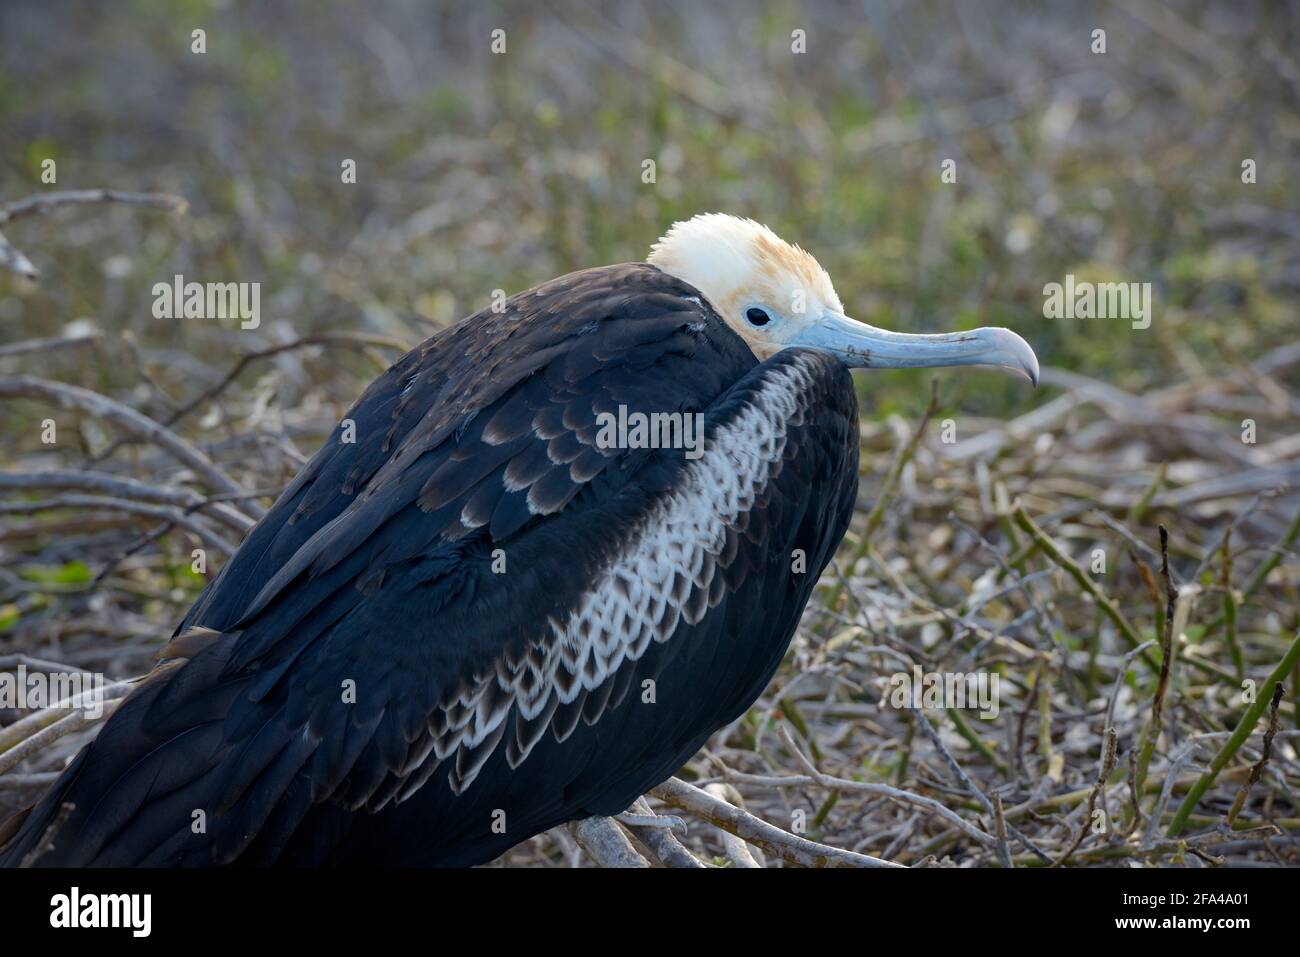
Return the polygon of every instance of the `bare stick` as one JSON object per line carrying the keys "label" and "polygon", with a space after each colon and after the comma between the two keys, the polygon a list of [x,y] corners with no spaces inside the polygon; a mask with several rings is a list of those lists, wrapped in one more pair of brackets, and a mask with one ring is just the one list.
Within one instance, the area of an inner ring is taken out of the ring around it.
{"label": "bare stick", "polygon": [[[1033,522],[1021,504],[1016,504],[1013,509],[1013,517],[1016,523],[1035,540],[1046,554],[1072,577],[1095,601],[1116,626],[1131,648],[1135,648],[1142,644],[1141,636],[1128,621],[1111,598],[1109,598],[1096,582],[1061,549],[1054,540]],[[1144,659],[1154,669],[1156,663],[1144,655]]]}
{"label": "bare stick", "polygon": [[0,347],[0,359],[22,355],[90,344],[99,340],[101,334],[97,331],[83,334],[62,337],[31,339],[25,340]]}
{"label": "bare stick", "polygon": [[1267,679],[1254,703],[1248,708],[1229,738],[1212,760],[1209,766],[1188,792],[1165,834],[1170,838],[1176,837],[1185,826],[1192,811],[1223,768],[1246,740],[1273,698],[1275,687],[1281,684],[1288,673],[1300,660],[1300,631],[1298,631],[1289,649]]}
{"label": "bare stick", "polygon": [[[913,717],[953,773],[965,788],[981,805],[990,818],[996,817],[992,802],[964,771],[943,743],[937,732],[919,708],[910,708]],[[1008,831],[1025,847],[1037,855],[1046,863],[1050,863],[1050,858],[1029,839],[1015,828],[1008,824]],[[1004,867],[1011,867],[1009,848],[1004,845],[998,849]]]}
{"label": "bare stick", "polygon": [[1153,696],[1150,716],[1141,740],[1137,764],[1137,787],[1140,792],[1144,784],[1151,758],[1163,728],[1163,712],[1170,674],[1176,639],[1181,628],[1176,621],[1176,607],[1180,597],[1178,588],[1174,585],[1169,566],[1168,546],[1169,542],[1168,532],[1164,525],[1159,525],[1161,564],[1161,576],[1165,586],[1166,602],[1162,640],[1162,655],[1157,686]]}
{"label": "bare stick", "polygon": [[1273,740],[1278,731],[1279,704],[1285,692],[1284,685],[1279,683],[1274,689],[1271,700],[1268,726],[1264,734],[1261,757],[1252,767],[1247,779],[1241,786],[1227,817],[1227,823],[1230,827],[1239,815],[1251,790],[1259,781],[1270,758]]}
{"label": "bare stick", "polygon": [[0,232],[0,266],[22,277],[33,280],[39,278],[39,271],[28,257],[10,243],[2,232]]}
{"label": "bare stick", "polygon": [[677,778],[671,778],[649,792],[655,797],[675,807],[688,812],[773,854],[788,862],[807,867],[838,867],[889,868],[902,866],[881,859],[816,843],[786,832]]}
{"label": "bare stick", "polygon": [[808,774],[808,779],[794,777],[778,779],[784,784],[788,782],[810,783],[814,782],[824,787],[841,790],[882,796],[899,803],[912,805],[929,811],[963,832],[982,845],[990,847],[996,846],[996,839],[961,817],[941,803],[931,798],[888,785],[857,781],[825,775],[818,770],[813,763],[798,747],[786,727],[782,725],[781,730],[786,746]]}
{"label": "bare stick", "polygon": [[85,189],[40,193],[9,203],[0,204],[0,225],[27,215],[47,213],[60,206],[114,203],[159,209],[180,213],[187,212],[188,204],[184,198],[173,195],[157,193],[134,193],[110,189]]}
{"label": "bare stick", "polygon": [[680,842],[674,833],[674,829],[685,829],[686,825],[684,819],[670,815],[659,815],[654,812],[645,798],[641,797],[632,805],[630,812],[616,818],[619,822],[634,830],[637,837],[658,859],[666,867],[675,868],[698,869],[706,866]]}
{"label": "bare stick", "polygon": [[[82,411],[108,420],[141,439],[159,445],[179,461],[188,466],[222,492],[242,495],[245,491],[201,451],[173,432],[147,416],[111,398],[81,387],[28,376],[0,377],[0,398],[33,398],[52,402],[65,409]],[[263,511],[250,501],[249,507],[259,518]]]}
{"label": "bare stick", "polygon": [[105,702],[100,712],[93,717],[85,710],[74,711],[18,744],[0,754],[0,774],[2,774],[66,735],[93,725],[110,716],[122,702],[118,700]]}
{"label": "bare stick", "polygon": [[634,847],[624,831],[613,819],[606,817],[592,817],[571,823],[567,827],[574,839],[599,866],[610,868],[647,868],[651,865]]}
{"label": "bare stick", "polygon": [[0,504],[0,514],[28,513],[63,508],[103,509],[164,519],[191,532],[207,544],[228,556],[233,554],[237,546],[216,533],[201,522],[190,517],[183,512],[168,506],[111,497],[71,493],[44,500]]}
{"label": "bare stick", "polygon": [[287,343],[283,343],[247,353],[240,357],[218,382],[176,409],[165,421],[169,427],[202,404],[217,397],[254,361],[275,356],[295,349],[318,345],[369,345],[394,349],[405,353],[410,348],[401,341],[390,337],[358,332],[328,332],[303,337]]}
{"label": "bare stick", "polygon": [[[720,832],[725,855],[734,867],[745,869],[758,869],[763,866],[754,855],[748,843],[738,836],[724,830]],[[705,792],[722,801],[743,809],[743,798],[734,786],[724,783],[713,783],[705,787]]]}
{"label": "bare stick", "polygon": [[1197,749],[1203,741],[1197,737],[1193,737],[1171,758],[1164,781],[1154,806],[1151,810],[1141,842],[1142,848],[1150,847],[1156,842],[1156,833],[1172,795],[1173,787],[1187,765],[1191,763]]}
{"label": "bare stick", "polygon": [[86,711],[85,700],[87,695],[100,696],[105,703],[124,696],[132,689],[138,679],[130,679],[107,685],[101,689],[93,689],[62,700],[49,707],[36,712],[18,720],[0,730],[0,756],[7,754],[10,750],[57,721],[61,715],[72,709]]}
{"label": "bare stick", "polygon": [[1098,798],[1102,794],[1106,784],[1115,766],[1118,738],[1115,727],[1107,727],[1100,770],[1096,781],[1089,794],[1086,811],[1077,833],[1071,845],[1052,863],[1051,867],[1059,867],[1069,859],[1082,843],[1087,832]]}
{"label": "bare stick", "polygon": [[14,669],[20,666],[29,671],[87,676],[92,674],[79,668],[59,662],[33,657],[22,653],[0,655],[0,670],[7,670]]}
{"label": "bare stick", "polygon": [[18,791],[23,790],[44,790],[51,786],[60,776],[60,772],[39,772],[28,774],[19,774],[11,773],[0,776],[0,790]]}
{"label": "bare stick", "polygon": [[1015,867],[1014,861],[1009,852],[1008,827],[1001,795],[995,792],[992,799],[994,808],[995,835],[997,840],[997,849],[999,857],[1004,859],[1007,867]]}
{"label": "bare stick", "polygon": [[210,499],[188,489],[147,483],[130,478],[101,472],[70,469],[50,469],[33,472],[0,472],[0,489],[50,489],[61,488],[103,492],[120,499],[131,499],[168,504],[191,510],[206,509],[219,521],[242,534],[247,532],[253,525],[252,519],[221,501]]}
{"label": "bare stick", "polygon": [[[8,204],[0,203],[0,226],[26,215],[48,212],[60,206],[111,202],[183,212],[188,208],[185,199],[164,194],[132,193],[106,189],[91,189],[54,192],[38,194]],[[31,280],[39,279],[40,270],[0,232],[0,266]]]}

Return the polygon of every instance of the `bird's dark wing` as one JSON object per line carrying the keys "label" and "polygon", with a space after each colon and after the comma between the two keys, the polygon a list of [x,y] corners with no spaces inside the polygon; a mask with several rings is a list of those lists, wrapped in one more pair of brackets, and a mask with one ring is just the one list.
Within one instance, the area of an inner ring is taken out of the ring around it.
{"label": "bird's dark wing", "polygon": [[[647,267],[612,267],[578,274],[538,288],[427,342],[374,383],[193,609],[167,654],[174,656],[120,710],[62,777],[0,860],[14,863],[39,840],[63,803],[75,805],[43,863],[219,863],[234,860],[271,861],[306,842],[322,860],[349,838],[342,811],[371,817],[415,792],[445,818],[448,840],[465,827],[477,777],[483,796],[498,798],[508,770],[518,769],[540,742],[569,763],[525,816],[535,825],[583,810],[653,758],[643,736],[592,738],[641,672],[659,674],[672,656],[715,654],[723,633],[704,614],[764,579],[765,548],[807,537],[812,579],[839,538],[830,527],[847,515],[815,515],[798,487],[801,469],[831,473],[845,462],[843,421],[832,450],[811,426],[810,395],[825,399],[825,358],[793,355],[752,370],[755,360],[690,289]],[[757,429],[756,399],[771,376],[786,380],[780,411],[762,458],[733,435],[720,463],[748,460],[756,482],[728,490],[681,454],[598,447],[598,412],[705,411],[714,439],[743,415]],[[676,719],[675,749],[711,728],[747,694],[730,688],[716,706]],[[680,514],[670,511],[684,480],[697,492]],[[732,523],[712,521],[715,507]]]}
{"label": "bird's dark wing", "polygon": [[177,630],[197,624],[224,630],[263,608],[303,571],[314,580],[343,561],[375,568],[426,552],[434,542],[463,538],[472,529],[486,527],[494,540],[507,539],[536,515],[554,514],[622,452],[595,446],[599,412],[701,410],[755,362],[752,355],[690,287],[647,265],[629,264],[580,271],[531,289],[505,302],[501,311],[486,310],[427,340],[373,382],[313,459],[301,471]]}

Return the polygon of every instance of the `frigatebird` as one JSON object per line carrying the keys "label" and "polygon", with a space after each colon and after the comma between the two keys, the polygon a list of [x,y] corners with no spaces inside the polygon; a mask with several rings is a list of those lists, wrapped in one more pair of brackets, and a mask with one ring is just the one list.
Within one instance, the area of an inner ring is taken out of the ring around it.
{"label": "frigatebird", "polygon": [[[673,225],[644,262],[585,269],[536,286],[427,339],[374,381],[194,604],[147,675],[23,820],[13,819],[0,863],[52,865],[475,865],[561,822],[618,813],[682,766],[713,733],[740,717],[762,693],[785,654],[815,584],[850,524],[859,485],[858,407],[851,369],[972,365],[1006,366],[1037,382],[1037,358],[1023,339],[1002,327],[933,335],[902,334],[851,321],[818,261],[752,220],[710,213]],[[698,443],[674,425],[698,422]]]}

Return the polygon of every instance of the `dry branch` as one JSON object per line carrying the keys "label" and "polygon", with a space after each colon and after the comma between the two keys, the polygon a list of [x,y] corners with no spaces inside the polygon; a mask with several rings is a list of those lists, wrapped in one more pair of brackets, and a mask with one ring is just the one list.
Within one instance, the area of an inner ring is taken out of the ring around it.
{"label": "dry branch", "polygon": [[[61,408],[84,412],[110,421],[142,440],[158,445],[210,483],[212,487],[222,492],[242,495],[246,492],[206,455],[187,441],[147,416],[111,398],[81,387],[25,376],[0,377],[0,398],[29,398],[50,402]],[[253,503],[249,503],[258,518],[263,513]]]}
{"label": "dry branch", "polygon": [[632,845],[626,834],[614,819],[606,817],[591,817],[568,825],[569,832],[577,842],[599,866],[609,868],[646,868],[651,865]]}
{"label": "dry branch", "polygon": [[856,867],[871,868],[900,866],[888,861],[815,843],[782,830],[677,778],[671,778],[650,792],[654,797],[710,823],[791,863],[807,867]]}
{"label": "dry branch", "polygon": [[[27,215],[47,213],[62,206],[113,203],[161,209],[181,213],[186,212],[187,204],[181,197],[152,193],[133,193],[107,189],[87,189],[35,194],[24,199],[8,203],[0,203],[0,226]],[[41,273],[23,253],[11,245],[0,231],[0,266],[28,279],[36,280]]]}

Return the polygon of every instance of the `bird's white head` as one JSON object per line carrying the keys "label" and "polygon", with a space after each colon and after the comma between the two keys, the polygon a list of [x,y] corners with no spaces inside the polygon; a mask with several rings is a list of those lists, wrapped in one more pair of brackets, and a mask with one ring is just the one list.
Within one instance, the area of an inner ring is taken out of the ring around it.
{"label": "bird's white head", "polygon": [[984,328],[955,333],[921,335],[892,332],[849,319],[826,271],[809,252],[784,241],[759,222],[711,212],[675,224],[653,247],[647,262],[698,289],[727,324],[742,338],[761,361],[792,345],[830,350],[850,367],[880,368],[985,365],[1008,368],[1037,383],[1039,368],[1034,352],[1020,336],[1004,328]]}

